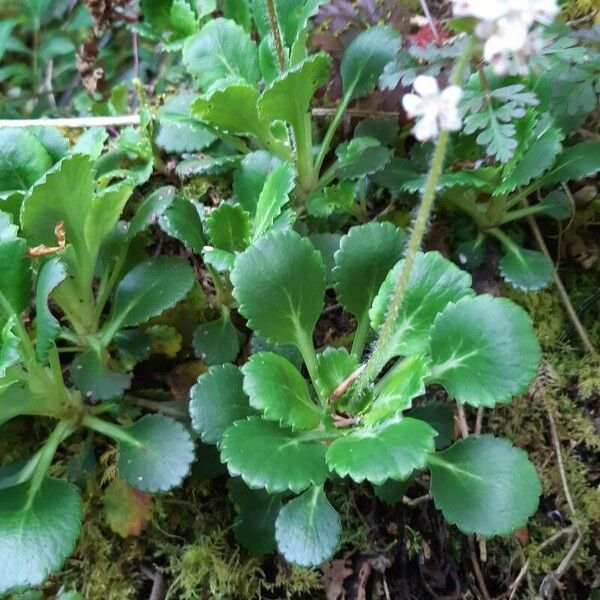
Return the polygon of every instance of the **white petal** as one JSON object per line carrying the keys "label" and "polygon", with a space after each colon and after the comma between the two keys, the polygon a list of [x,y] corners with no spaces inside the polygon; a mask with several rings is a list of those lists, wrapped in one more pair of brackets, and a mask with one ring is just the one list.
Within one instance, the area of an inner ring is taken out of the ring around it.
{"label": "white petal", "polygon": [[424,113],[425,107],[424,103],[421,97],[415,94],[405,94],[402,99],[402,103],[403,107],[407,114],[409,118],[413,118]]}
{"label": "white petal", "polygon": [[442,129],[452,131],[459,131],[462,127],[462,120],[457,110],[455,109],[447,109],[449,110],[441,111],[439,116],[440,126]]}
{"label": "white petal", "polygon": [[421,96],[435,96],[439,94],[439,87],[435,78],[430,76],[421,75],[416,78],[413,85],[414,90]]}
{"label": "white petal", "polygon": [[518,51],[526,44],[529,30],[529,25],[518,19],[502,19],[498,24],[497,36],[506,50],[513,51]]}
{"label": "white petal", "polygon": [[436,118],[430,114],[428,114],[418,119],[412,131],[416,138],[418,140],[423,142],[437,137],[439,133],[438,123]]}
{"label": "white petal", "polygon": [[456,107],[461,98],[463,93],[462,89],[458,86],[449,86],[442,91],[441,96],[442,100],[446,103],[452,106]]}

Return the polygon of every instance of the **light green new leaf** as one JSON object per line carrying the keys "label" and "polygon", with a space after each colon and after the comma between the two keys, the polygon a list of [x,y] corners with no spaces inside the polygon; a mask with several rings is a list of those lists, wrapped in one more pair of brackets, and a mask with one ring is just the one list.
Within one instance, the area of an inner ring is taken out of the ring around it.
{"label": "light green new leaf", "polygon": [[350,354],[345,347],[336,348],[328,347],[322,353],[317,356],[318,368],[318,377],[316,383],[320,397],[325,398],[329,398],[334,390],[350,375],[358,368],[358,359],[354,354]]}
{"label": "light green new leaf", "polygon": [[290,490],[298,494],[313,484],[320,485],[326,480],[328,471],[325,461],[326,447],[323,443],[305,436],[310,434],[295,433],[288,429],[282,428],[274,422],[266,421],[259,417],[252,417],[237,422],[224,432],[221,444],[221,459],[226,461],[231,475],[242,477],[250,488],[264,488],[270,493],[282,492]]}
{"label": "light green new leaf", "polygon": [[507,299],[484,295],[476,297],[465,298],[449,306],[438,315],[431,330],[430,343],[432,361],[430,381],[440,383],[460,402],[476,406],[492,407],[497,403],[507,403],[513,395],[523,393],[534,378],[541,358],[541,351],[528,315],[523,309]]}
{"label": "light green new leaf", "polygon": [[[447,304],[473,294],[470,287],[472,277],[437,252],[417,253],[403,301],[394,328],[394,332],[390,346],[387,350],[389,357],[422,353],[427,349],[430,329],[437,314],[443,310]],[[377,295],[369,313],[372,327],[377,330],[382,326],[403,264],[399,262],[386,278]]]}
{"label": "light green new leaf", "polygon": [[198,211],[192,202],[182,197],[176,197],[168,207],[158,217],[158,222],[162,230],[172,237],[182,242],[187,248],[196,253],[200,254],[205,245],[205,240],[202,231],[202,223]]}
{"label": "light green new leaf", "polygon": [[229,315],[224,312],[220,318],[214,321],[203,323],[194,330],[192,344],[195,355],[206,365],[215,365],[234,361],[239,353],[240,349],[240,344],[238,332],[229,317]]}
{"label": "light green new leaf", "polygon": [[426,465],[428,455],[435,450],[434,438],[438,433],[425,422],[407,417],[397,422],[372,427],[356,428],[345,436],[338,438],[329,446],[326,457],[328,466],[342,477],[349,476],[358,483],[367,480],[378,485],[389,479],[407,479],[415,469],[423,469]]}
{"label": "light green new leaf", "polygon": [[289,200],[289,194],[294,187],[295,173],[291,164],[284,162],[275,168],[267,177],[263,188],[258,198],[254,220],[253,242],[265,234],[272,225],[276,218],[281,214],[281,210]]}
{"label": "light green new leaf", "polygon": [[305,567],[317,566],[332,557],[340,543],[342,529],[340,516],[330,504],[321,486],[313,486],[301,495],[285,504],[280,511],[275,524],[275,535],[279,550],[287,561]]}
{"label": "light green new leaf", "polygon": [[554,269],[552,261],[541,252],[523,248],[515,244],[510,247],[505,255],[501,260],[499,264],[500,273],[506,282],[516,288],[525,291],[538,291],[548,286],[552,280]]}
{"label": "light green new leaf", "polygon": [[352,227],[341,240],[339,249],[335,255],[335,267],[332,273],[337,298],[344,308],[362,320],[367,318],[367,314],[383,282],[390,271],[401,258],[406,240],[406,233],[389,222],[372,222],[364,225]]}
{"label": "light green new leaf", "polygon": [[212,246],[231,253],[244,250],[250,244],[251,228],[251,220],[250,216],[242,206],[238,204],[231,204],[223,202],[207,216],[205,223],[206,231]]}
{"label": "light green new leaf", "polygon": [[120,441],[117,467],[120,475],[128,484],[141,491],[150,492],[166,491],[180,485],[188,473],[194,458],[194,444],[188,432],[179,422],[159,414],[146,415],[124,430],[132,442]]}
{"label": "light green new leaf", "polygon": [[73,552],[76,540],[79,536],[83,509],[76,487],[68,482],[46,478],[35,495],[31,498],[29,482],[0,490],[0,594],[4,595],[12,590],[42,584],[50,574],[59,570],[67,557]]}
{"label": "light green new leaf", "polygon": [[562,153],[552,168],[540,181],[540,185],[544,187],[550,186],[555,184],[578,180],[591,176],[600,171],[600,142],[594,141],[586,141],[567,148]]}
{"label": "light green new leaf", "polygon": [[234,173],[233,184],[236,199],[241,205],[250,215],[254,216],[259,197],[263,189],[265,181],[268,175],[281,163],[280,159],[272,155],[265,151],[259,150],[245,156]]}
{"label": "light green new leaf", "polygon": [[211,367],[207,373],[201,375],[191,390],[190,412],[193,429],[200,434],[202,441],[207,444],[220,444],[224,432],[236,421],[254,414],[254,410],[250,407],[248,399],[243,390],[243,375],[238,367],[230,364],[225,364],[218,366]]}
{"label": "light green new leaf", "polygon": [[25,128],[2,127],[0,131],[0,192],[5,192],[28,189],[52,166],[54,162],[48,151],[36,136]]}
{"label": "light green new leaf", "polygon": [[250,405],[263,413],[265,419],[275,421],[284,426],[290,427],[293,431],[314,429],[319,425],[321,418],[320,410],[311,398],[307,382],[295,366],[285,358],[272,352],[259,352],[251,356],[249,360],[242,368],[244,376],[244,390],[250,400]]}
{"label": "light green new leaf", "polygon": [[141,263],[136,266],[122,279],[117,288],[115,294],[113,314],[105,329],[111,331],[113,335],[119,328],[130,327],[143,323],[173,306],[184,298],[190,290],[195,280],[195,276],[193,270],[185,260],[171,256],[157,256]]}
{"label": "light green new leaf", "polygon": [[401,46],[401,39],[397,32],[391,27],[385,26],[375,26],[359,34],[349,45],[344,52],[341,63],[341,72],[344,96],[354,99],[367,94],[374,90],[386,65],[396,58]]}
{"label": "light green new leaf", "polygon": [[365,425],[373,425],[389,419],[398,417],[402,412],[410,407],[414,398],[425,393],[424,381],[429,374],[429,361],[426,357],[417,355],[408,357],[403,360],[388,373],[382,381],[382,385],[376,388],[376,398],[362,420]]}
{"label": "light green new leaf", "polygon": [[233,525],[235,536],[242,545],[255,555],[260,556],[274,551],[276,547],[275,536],[275,522],[281,507],[281,496],[277,494],[269,494],[263,490],[248,488],[241,478],[231,478],[227,483],[231,498],[236,506],[238,512]]}
{"label": "light green new leaf", "polygon": [[66,278],[67,274],[65,266],[59,258],[55,257],[44,263],[40,270],[38,277],[36,291],[36,308],[37,312],[36,323],[36,354],[37,358],[40,362],[44,362],[53,343],[61,330],[59,322],[52,314],[48,306],[48,299],[53,290]]}
{"label": "light green new leaf", "polygon": [[222,18],[217,18],[207,22],[199,33],[189,38],[183,48],[183,62],[187,69],[196,79],[201,89],[206,90],[220,80],[225,79],[236,79],[243,80],[253,85],[257,83],[260,76],[257,47],[248,33],[234,21]]}
{"label": "light green new leaf", "polygon": [[237,257],[231,279],[234,285],[233,294],[239,305],[239,311],[248,321],[248,326],[261,335],[277,343],[291,343],[302,345],[311,338],[314,327],[322,311],[325,288],[325,269],[321,258],[308,239],[304,238],[292,231],[282,233],[272,232],[260,239]]}
{"label": "light green new leaf", "polygon": [[259,100],[259,113],[262,118],[268,120],[280,120],[289,122],[295,129],[303,127],[305,118],[308,113],[311,101],[316,90],[321,87],[328,77],[331,60],[327,54],[319,53],[308,58],[287,70],[278,77],[265,89]]}
{"label": "light green new leaf", "polygon": [[508,440],[488,436],[469,437],[456,443],[448,449],[430,456],[429,467],[431,474],[430,492],[437,508],[443,512],[445,519],[465,533],[475,533],[483,537],[509,534],[514,530],[524,525],[537,508],[542,488],[534,466],[529,460],[525,452],[512,446]]}

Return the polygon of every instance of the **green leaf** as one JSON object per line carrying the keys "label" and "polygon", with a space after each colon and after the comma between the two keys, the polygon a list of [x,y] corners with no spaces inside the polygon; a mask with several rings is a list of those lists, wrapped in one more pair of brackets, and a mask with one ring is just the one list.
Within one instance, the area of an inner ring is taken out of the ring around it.
{"label": "green leaf", "polygon": [[261,238],[236,258],[235,266],[230,278],[234,286],[233,294],[239,305],[239,311],[248,321],[248,326],[261,335],[277,343],[297,343],[311,337],[314,327],[322,311],[325,286],[324,266],[321,258],[308,239],[303,238],[293,231],[283,233],[273,232]]}
{"label": "green leaf", "polygon": [[338,300],[346,310],[361,319],[367,318],[367,314],[384,280],[394,265],[401,259],[406,240],[406,233],[389,222],[382,223],[372,222],[365,225],[352,227],[346,236],[342,237],[339,250],[335,254],[335,267],[332,273],[335,282],[334,287]]}
{"label": "green leaf", "polygon": [[254,216],[259,197],[263,189],[265,181],[268,175],[281,163],[280,159],[272,155],[265,151],[260,150],[248,154],[245,156],[234,173],[233,184],[236,199],[249,214]]}
{"label": "green leaf", "polygon": [[552,168],[541,180],[541,186],[551,186],[560,183],[564,183],[589,177],[600,171],[600,142],[587,141],[579,143],[564,150]]}
{"label": "green leaf", "polygon": [[90,350],[77,355],[70,366],[71,382],[84,396],[88,401],[104,401],[122,397],[124,391],[131,387],[131,375],[111,369],[110,364],[110,355],[105,351]]}
{"label": "green leaf", "polygon": [[386,420],[399,417],[402,412],[411,407],[412,399],[425,393],[424,381],[429,374],[429,361],[426,357],[417,355],[405,358],[386,375],[381,386],[376,389],[376,398],[362,420],[365,425],[373,425]]}
{"label": "green leaf", "polygon": [[303,494],[289,501],[280,511],[275,524],[275,534],[279,550],[287,561],[305,567],[317,566],[332,557],[340,544],[342,529],[340,516],[330,504],[321,486],[314,486]]}
{"label": "green leaf", "polygon": [[235,254],[224,250],[216,249],[208,246],[203,249],[202,256],[205,263],[215,269],[219,273],[229,272],[233,269],[235,261]]}
{"label": "green leaf", "polygon": [[428,401],[406,412],[406,416],[424,421],[434,428],[438,434],[435,439],[435,445],[437,451],[445,448],[451,444],[454,438],[454,428],[455,412],[453,404],[449,402],[432,401]]}
{"label": "green leaf", "polygon": [[[11,218],[4,213],[0,213],[0,292],[14,313],[18,316],[27,308],[30,300],[31,277],[30,270],[30,261],[26,254],[26,242],[17,236],[17,228],[11,224]],[[6,314],[6,307],[0,304],[0,325],[4,324],[4,319],[12,315]]]}
{"label": "green leaf", "polygon": [[254,554],[260,556],[274,551],[276,547],[275,536],[275,522],[281,507],[281,496],[271,494],[259,489],[252,490],[246,486],[241,478],[230,478],[227,484],[230,494],[238,512],[233,525],[233,529],[237,539],[244,547]]}
{"label": "green leaf", "polygon": [[71,149],[69,154],[83,154],[88,155],[94,160],[100,157],[105,143],[108,138],[108,133],[104,127],[92,127],[83,131]]}
{"label": "green leaf", "polygon": [[156,138],[156,145],[168,152],[178,153],[189,152],[198,152],[209,146],[217,138],[198,121],[190,116],[190,108],[196,96],[191,92],[183,92],[169,98],[159,112],[158,117],[158,132]]}
{"label": "green leaf", "polygon": [[207,156],[200,158],[192,158],[181,161],[176,168],[176,174],[183,179],[194,175],[201,176],[212,176],[227,173],[236,168],[240,161],[241,157],[237,155],[229,155],[225,156]]}
{"label": "green leaf", "polygon": [[246,31],[250,32],[252,27],[252,15],[250,5],[250,0],[223,0],[223,13],[226,18],[233,20],[243,27]]}
{"label": "green leaf", "polygon": [[539,205],[544,208],[542,214],[558,221],[566,220],[572,217],[575,208],[571,200],[564,191],[556,190],[546,195]]}
{"label": "green leaf", "polygon": [[503,279],[516,288],[525,291],[538,291],[548,286],[552,280],[554,269],[553,262],[540,252],[523,248],[515,244],[510,247],[505,255],[501,260],[499,264],[499,269]]}
{"label": "green leaf", "polygon": [[375,26],[359,34],[348,46],[343,55],[341,63],[341,72],[344,94],[351,100],[366,95],[374,90],[386,65],[396,58],[401,46],[401,39],[397,32],[391,27],[385,26]]}
{"label": "green leaf", "polygon": [[224,312],[219,319],[201,324],[194,332],[192,344],[196,357],[200,359],[205,365],[214,365],[231,362],[234,362],[240,350],[240,344],[237,330],[231,321],[228,314]]}
{"label": "green leaf", "polygon": [[223,434],[234,422],[254,414],[254,410],[250,406],[243,389],[243,375],[238,367],[230,364],[211,367],[208,372],[201,375],[191,390],[190,412],[193,429],[200,434],[202,441],[207,444],[220,444]]}
{"label": "green leaf", "polygon": [[354,206],[357,193],[357,186],[356,182],[342,181],[337,184],[325,187],[320,193],[308,197],[305,203],[306,209],[310,215],[320,218],[325,218],[331,215],[334,211],[338,210],[351,213]]}
{"label": "green leaf", "polygon": [[199,33],[189,38],[183,48],[183,62],[187,69],[195,78],[201,88],[205,90],[221,80],[226,79],[232,79],[243,80],[253,85],[257,83],[260,76],[257,47],[247,32],[232,20],[221,18],[217,18],[206,23]]}
{"label": "green leaf", "polygon": [[341,235],[334,233],[315,233],[317,234],[310,235],[309,238],[314,247],[318,250],[325,266],[327,287],[333,287],[335,281],[333,275],[333,270],[335,266],[335,254],[339,248],[341,239]]}
{"label": "green leaf", "polygon": [[170,17],[173,0],[141,0],[141,11],[145,21],[151,24],[156,30],[160,31],[165,29],[169,29],[171,22],[171,17]]}
{"label": "green leaf", "polygon": [[158,221],[159,216],[172,204],[178,190],[173,186],[163,186],[158,188],[148,195],[140,204],[130,222],[128,233],[131,239]]}
{"label": "green leaf", "polygon": [[446,450],[430,456],[429,467],[431,474],[430,492],[437,508],[443,512],[445,519],[466,533],[475,533],[483,537],[506,535],[524,525],[537,508],[542,488],[535,469],[524,451],[513,447],[509,441],[487,435],[480,437],[469,437],[456,443]]}
{"label": "green leaf", "polygon": [[251,222],[250,215],[238,204],[231,204],[223,202],[214,210],[210,213],[206,219],[205,226],[211,244],[215,247],[222,250],[233,253],[244,250],[250,244],[251,228]]}
{"label": "green leaf", "polygon": [[124,430],[132,442],[120,441],[117,468],[122,478],[132,486],[141,491],[153,492],[166,491],[180,485],[189,472],[191,465],[194,460],[194,445],[188,432],[181,424],[174,420],[158,414],[146,415]]}
{"label": "green leaf", "polygon": [[82,504],[75,486],[64,481],[46,478],[35,495],[31,496],[30,484],[26,483],[0,490],[0,595],[21,588],[41,585],[50,574],[59,570],[68,556],[74,551],[76,541],[80,533],[82,514]]}
{"label": "green leaf", "polygon": [[[417,354],[426,350],[428,346],[429,332],[436,316],[450,303],[473,294],[470,275],[459,268],[436,252],[417,253],[403,301],[395,324],[392,340],[387,351],[390,358],[394,356]],[[373,329],[378,330],[382,325],[398,279],[403,263],[399,262],[387,276],[376,297],[369,313]]]}
{"label": "green leaf", "polygon": [[271,352],[260,352],[251,356],[249,360],[242,368],[244,376],[244,390],[250,400],[250,405],[263,413],[265,419],[278,422],[280,425],[290,427],[293,431],[314,429],[319,425],[321,418],[321,412],[311,398],[307,382],[293,364],[283,357]]}
{"label": "green leaf", "polygon": [[170,308],[183,299],[191,289],[195,279],[193,270],[186,261],[177,257],[169,256],[157,256],[139,264],[126,274],[117,287],[114,302],[114,310],[111,319],[105,328],[111,331],[140,324]]}
{"label": "green leaf", "polygon": [[317,89],[323,85],[328,78],[331,59],[327,54],[319,53],[308,58],[287,70],[276,78],[264,91],[259,100],[258,108],[261,118],[269,120],[282,120],[292,124],[294,128],[302,128],[309,110],[310,103]]}
{"label": "green leaf", "polygon": [[254,333],[251,338],[251,353],[254,354],[264,351],[275,353],[285,358],[299,370],[302,368],[303,361],[301,353],[294,344],[279,344],[273,343],[262,337]]}
{"label": "green leaf", "polygon": [[28,190],[54,163],[48,151],[36,136],[25,128],[19,128],[3,127],[0,131],[0,192],[5,192],[17,190]]}
{"label": "green leaf", "polygon": [[564,135],[560,129],[553,127],[548,127],[534,139],[519,161],[514,164],[512,170],[504,176],[502,182],[497,188],[493,195],[504,195],[513,191],[518,187],[528,185],[534,178],[538,177],[551,167],[562,150],[562,142]]}
{"label": "green leaf", "polygon": [[426,466],[428,454],[434,451],[434,438],[438,433],[423,421],[410,418],[404,418],[397,422],[372,427],[356,428],[343,437],[337,438],[327,449],[327,465],[342,477],[349,476],[358,483],[367,480],[378,485],[389,479],[407,479],[415,469],[421,469]]}
{"label": "green leaf", "polygon": [[460,402],[476,406],[492,407],[497,403],[506,403],[515,395],[524,392],[535,376],[541,357],[541,351],[528,315],[523,309],[506,299],[483,295],[472,298],[464,298],[455,304],[451,304],[437,317],[431,330],[430,343],[432,361],[430,382],[440,383]]}
{"label": "green leaf", "polygon": [[318,366],[318,377],[316,383],[320,396],[324,398],[329,398],[334,390],[350,375],[358,368],[358,359],[354,354],[350,354],[345,347],[337,348],[327,347],[324,351],[317,356]]}
{"label": "green leaf", "polygon": [[48,306],[48,300],[51,293],[67,276],[66,268],[59,258],[55,257],[44,263],[39,273],[36,290],[36,308],[37,312],[36,323],[36,354],[37,358],[40,362],[44,362],[53,343],[61,330],[59,322],[52,314]]}
{"label": "green leaf", "polygon": [[191,106],[192,114],[222,131],[233,134],[252,136],[264,142],[270,138],[269,125],[260,119],[257,106],[259,96],[256,88],[246,83],[238,82],[214,90],[205,96],[196,99]]}
{"label": "green leaf", "polygon": [[310,434],[295,433],[288,429],[281,428],[274,422],[266,421],[259,417],[251,417],[238,421],[225,431],[221,444],[221,458],[227,463],[230,474],[234,476],[240,475],[250,488],[264,488],[270,493],[289,491],[300,493],[312,484],[319,485],[326,480],[328,472],[325,460],[326,446],[319,441],[306,437]]}
{"label": "green leaf", "polygon": [[158,221],[160,226],[163,231],[172,237],[179,240],[189,249],[196,253],[200,254],[205,246],[205,240],[202,231],[202,223],[198,211],[192,202],[182,197],[175,197],[170,205],[158,217]]}
{"label": "green leaf", "polygon": [[0,378],[4,378],[6,374],[6,370],[10,367],[18,363],[23,359],[19,350],[20,340],[12,331],[15,326],[17,321],[17,317],[13,315],[6,322],[0,331]]}
{"label": "green leaf", "polygon": [[289,200],[289,194],[294,187],[295,173],[291,164],[284,162],[275,168],[267,177],[263,188],[258,198],[254,220],[253,242],[265,234],[272,225],[276,218],[281,214],[281,210]]}
{"label": "green leaf", "polygon": [[336,166],[336,174],[341,179],[359,179],[382,170],[392,158],[393,154],[392,150],[381,145],[379,141],[373,138],[363,137],[356,137],[350,141],[339,145],[336,150],[336,154],[338,158],[338,162]]}

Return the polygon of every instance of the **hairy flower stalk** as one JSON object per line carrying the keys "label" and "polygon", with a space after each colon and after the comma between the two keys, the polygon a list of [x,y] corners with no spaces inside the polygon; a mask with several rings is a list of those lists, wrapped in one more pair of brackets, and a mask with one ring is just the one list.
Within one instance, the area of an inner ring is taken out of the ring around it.
{"label": "hairy flower stalk", "polygon": [[[409,281],[416,255],[420,248],[424,237],[433,207],[438,182],[442,172],[450,133],[449,129],[443,129],[438,137],[421,202],[418,209],[407,245],[403,266],[398,279],[394,293],[376,343],[371,355],[357,381],[353,397],[357,398],[364,389],[380,372],[385,365],[387,358],[387,353],[394,327]],[[475,39],[471,37],[463,54],[457,63],[450,82],[452,86],[458,86],[462,83],[466,68],[470,61],[475,45]]]}

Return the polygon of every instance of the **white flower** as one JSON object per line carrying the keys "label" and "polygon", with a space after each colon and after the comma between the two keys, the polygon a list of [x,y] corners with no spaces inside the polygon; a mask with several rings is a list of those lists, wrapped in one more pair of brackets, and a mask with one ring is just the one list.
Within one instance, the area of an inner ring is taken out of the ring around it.
{"label": "white flower", "polygon": [[403,106],[409,118],[418,117],[413,133],[419,141],[426,141],[437,137],[441,130],[457,131],[461,128],[462,122],[457,107],[459,101],[462,95],[462,90],[457,86],[450,86],[440,92],[436,79],[429,76],[420,76],[415,79],[413,88],[416,93],[404,95],[402,101]]}

